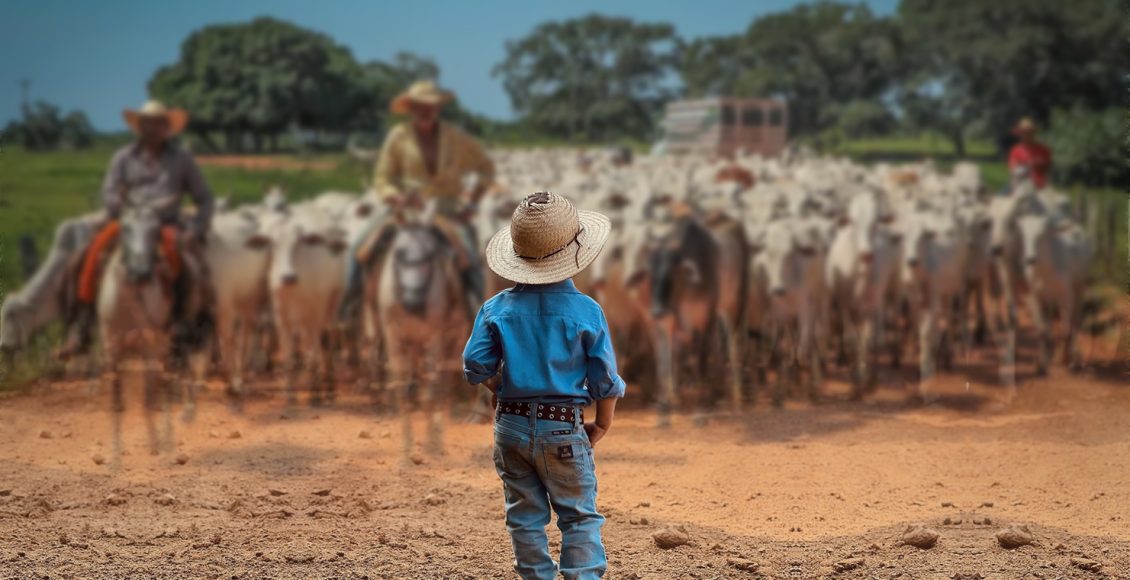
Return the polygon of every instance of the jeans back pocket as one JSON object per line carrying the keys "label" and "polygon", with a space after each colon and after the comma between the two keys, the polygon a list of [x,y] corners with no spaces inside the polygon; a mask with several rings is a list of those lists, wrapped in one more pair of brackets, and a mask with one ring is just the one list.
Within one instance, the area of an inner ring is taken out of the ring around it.
{"label": "jeans back pocket", "polygon": [[590,460],[589,449],[582,435],[548,439],[542,445],[543,458],[548,476],[557,481],[574,482],[578,480],[590,470]]}

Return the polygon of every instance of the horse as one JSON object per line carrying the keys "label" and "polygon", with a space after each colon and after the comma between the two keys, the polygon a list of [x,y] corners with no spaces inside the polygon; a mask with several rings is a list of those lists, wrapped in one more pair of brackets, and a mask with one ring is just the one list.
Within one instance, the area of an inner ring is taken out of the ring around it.
{"label": "horse", "polygon": [[454,253],[436,227],[436,206],[434,200],[422,208],[406,208],[397,213],[392,225],[391,242],[379,265],[368,273],[365,307],[373,344],[371,357],[380,357],[382,363],[387,361],[387,384],[378,384],[378,401],[391,388],[395,409],[402,417],[404,454],[408,458],[414,447],[410,403],[413,384],[417,387],[420,407],[426,416],[429,453],[442,453],[442,411],[440,407],[440,373],[443,362],[452,360],[456,338],[465,335],[466,311]]}
{"label": "horse", "polygon": [[[121,416],[125,408],[122,385],[122,363],[132,356],[141,360],[145,415],[151,454],[159,454],[161,447],[172,448],[172,428],[169,412],[172,396],[171,386],[164,376],[166,363],[171,353],[169,326],[174,314],[173,273],[169,264],[173,257],[159,258],[160,239],[162,235],[161,207],[178,200],[163,199],[155,202],[131,202],[125,207],[120,218],[120,232],[118,246],[109,257],[103,270],[95,306],[103,356],[103,384],[108,384],[112,393],[115,457],[121,456]],[[157,405],[163,408],[166,420],[163,441],[159,439],[153,413]],[[192,394],[189,388],[188,403],[192,403]]]}

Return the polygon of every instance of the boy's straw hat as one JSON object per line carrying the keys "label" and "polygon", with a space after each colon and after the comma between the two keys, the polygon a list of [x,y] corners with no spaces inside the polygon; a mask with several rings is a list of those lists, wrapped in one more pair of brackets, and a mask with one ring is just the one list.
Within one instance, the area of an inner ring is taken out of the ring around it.
{"label": "boy's straw hat", "polygon": [[188,113],[183,109],[166,107],[162,102],[155,100],[148,100],[138,110],[129,109],[123,110],[123,119],[135,134],[139,133],[139,125],[142,118],[162,117],[167,119],[169,124],[169,135],[173,136],[184,130],[188,121]]}
{"label": "boy's straw hat", "polygon": [[511,224],[497,232],[487,244],[486,259],[490,268],[501,277],[522,284],[549,284],[569,279],[591,264],[599,254],[609,235],[612,226],[609,218],[597,212],[577,210],[569,200],[555,193],[539,192],[527,196],[514,211]]}
{"label": "boy's straw hat", "polygon": [[414,102],[438,106],[453,100],[454,96],[451,92],[440,89],[433,80],[416,81],[389,103],[392,114],[408,114],[410,104]]}

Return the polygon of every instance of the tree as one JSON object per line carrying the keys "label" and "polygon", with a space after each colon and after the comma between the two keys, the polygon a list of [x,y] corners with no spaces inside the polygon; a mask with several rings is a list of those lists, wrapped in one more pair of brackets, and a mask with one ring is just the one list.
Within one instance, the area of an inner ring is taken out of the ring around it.
{"label": "tree", "polygon": [[1053,110],[1081,105],[1094,111],[1118,106],[1122,97],[1122,13],[1116,0],[992,0],[903,0],[897,12],[907,44],[906,60],[917,73],[908,77],[904,91],[919,110],[928,114],[919,120],[949,136],[961,152],[966,132],[979,128],[990,137],[1002,137],[1021,116],[1030,116],[1046,124]]}
{"label": "tree", "polygon": [[895,25],[889,19],[875,17],[865,5],[854,6],[834,3],[822,3],[814,5],[802,5],[788,11],[767,16],[752,23],[744,36],[751,65],[740,77],[736,88],[739,94],[751,95],[778,94],[786,98],[790,109],[790,127],[794,134],[814,134],[832,125],[836,118],[823,112],[830,105],[877,99],[890,89],[891,79],[898,77],[900,42]]}
{"label": "tree", "polygon": [[901,38],[896,24],[889,18],[875,16],[865,5],[819,2],[764,16],[753,21],[743,35],[700,40],[684,45],[680,53],[680,72],[688,94],[694,96],[706,95],[759,97],[774,96],[786,99],[790,110],[790,131],[795,135],[813,135],[837,124],[836,112],[852,110],[847,105],[866,101],[877,107],[901,73]]}
{"label": "tree", "polygon": [[1113,107],[1097,113],[1079,106],[1069,110],[1058,109],[1053,111],[1046,139],[1054,152],[1053,168],[1063,181],[1108,186],[1125,183],[1130,176],[1130,166],[1127,162],[1128,150],[1125,131],[1127,116],[1123,108]]}
{"label": "tree", "polygon": [[42,101],[38,101],[23,107],[21,120],[10,122],[4,131],[5,138],[21,143],[25,149],[33,151],[52,150],[62,147],[81,148],[89,147],[93,142],[94,130],[85,113],[78,111],[72,111],[64,115],[58,106]]}
{"label": "tree", "polygon": [[671,92],[664,82],[675,63],[675,35],[672,25],[636,23],[629,19],[594,15],[570,20],[540,24],[526,37],[506,43],[506,58],[494,68],[494,75],[502,78],[505,89],[514,107],[532,126],[553,136],[594,141],[623,137],[646,138],[652,133],[663,100]]}
{"label": "tree", "polygon": [[159,69],[149,81],[149,92],[155,97],[186,108],[192,113],[190,128],[207,141],[211,131],[224,132],[229,149],[240,149],[249,135],[257,150],[262,148],[264,135],[274,141],[279,134],[291,127],[320,130],[338,130],[346,128],[366,95],[357,81],[362,75],[362,70],[349,51],[324,35],[273,18],[259,18],[249,23],[208,26],[190,35],[184,42],[177,62]]}

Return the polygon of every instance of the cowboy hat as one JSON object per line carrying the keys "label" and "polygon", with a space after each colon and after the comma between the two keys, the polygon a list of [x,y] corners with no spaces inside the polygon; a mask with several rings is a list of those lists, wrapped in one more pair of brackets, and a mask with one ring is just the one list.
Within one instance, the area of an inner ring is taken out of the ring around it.
{"label": "cowboy hat", "polygon": [[511,225],[503,228],[492,237],[486,247],[486,260],[490,268],[501,277],[520,284],[550,284],[569,279],[589,266],[598,256],[610,234],[611,224],[609,218],[597,212],[577,210],[569,200],[555,193],[539,192],[527,196],[516,208],[511,219]]}
{"label": "cowboy hat", "polygon": [[390,102],[390,111],[394,114],[408,114],[411,103],[419,103],[437,106],[444,104],[454,99],[454,95],[450,92],[439,88],[433,80],[416,81]]}
{"label": "cowboy hat", "polygon": [[1029,117],[1023,117],[1013,129],[1013,134],[1018,135],[1024,133],[1034,133],[1037,131],[1037,127],[1034,121]]}
{"label": "cowboy hat", "polygon": [[148,100],[138,110],[127,109],[123,111],[123,117],[125,121],[135,134],[139,132],[139,126],[142,118],[162,117],[168,120],[169,126],[169,135],[173,136],[184,130],[188,121],[188,114],[185,110],[178,108],[168,108],[162,102],[155,100]]}

